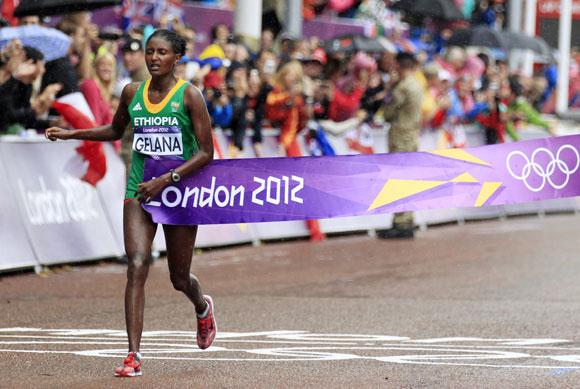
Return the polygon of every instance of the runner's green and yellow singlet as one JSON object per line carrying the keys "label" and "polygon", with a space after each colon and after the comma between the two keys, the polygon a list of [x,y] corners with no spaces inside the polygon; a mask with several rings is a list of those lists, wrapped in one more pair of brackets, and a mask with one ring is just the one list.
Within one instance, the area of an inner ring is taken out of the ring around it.
{"label": "runner's green and yellow singlet", "polygon": [[193,125],[184,105],[184,94],[188,84],[185,80],[180,79],[160,103],[154,104],[149,101],[148,94],[150,80],[143,82],[139,87],[133,99],[128,107],[132,126],[134,131],[132,153],[131,166],[126,188],[125,199],[137,198],[138,184],[143,183],[144,163],[147,158],[188,160],[199,149],[198,142],[193,131]]}

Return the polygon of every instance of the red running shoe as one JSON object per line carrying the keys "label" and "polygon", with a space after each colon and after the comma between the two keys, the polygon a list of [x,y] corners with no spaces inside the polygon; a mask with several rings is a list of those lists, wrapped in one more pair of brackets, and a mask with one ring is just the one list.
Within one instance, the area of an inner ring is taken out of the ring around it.
{"label": "red running shoe", "polygon": [[115,369],[115,377],[134,377],[142,375],[141,366],[142,368],[141,355],[136,352],[130,352],[124,360],[123,365]]}
{"label": "red running shoe", "polygon": [[203,297],[209,305],[209,310],[207,315],[203,318],[197,318],[197,343],[200,349],[207,349],[212,343],[216,335],[217,329],[216,323],[214,317],[214,313],[213,302],[212,298],[208,295],[204,295]]}

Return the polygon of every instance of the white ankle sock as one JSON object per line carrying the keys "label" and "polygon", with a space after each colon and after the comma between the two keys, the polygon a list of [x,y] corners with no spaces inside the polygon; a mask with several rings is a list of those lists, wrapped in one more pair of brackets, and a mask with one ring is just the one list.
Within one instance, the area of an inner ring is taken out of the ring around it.
{"label": "white ankle sock", "polygon": [[135,356],[138,360],[141,360],[142,358],[141,354],[139,353],[141,352],[134,352]]}

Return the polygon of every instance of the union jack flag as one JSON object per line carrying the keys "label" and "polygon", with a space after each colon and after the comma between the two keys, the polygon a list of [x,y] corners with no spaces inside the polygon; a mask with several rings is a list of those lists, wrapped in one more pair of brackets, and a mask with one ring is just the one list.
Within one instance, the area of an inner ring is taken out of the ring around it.
{"label": "union jack flag", "polygon": [[181,0],[124,0],[121,8],[122,22],[122,28],[126,31],[135,26],[148,24],[157,25],[163,16],[170,18],[176,18],[182,21],[183,15],[183,8]]}

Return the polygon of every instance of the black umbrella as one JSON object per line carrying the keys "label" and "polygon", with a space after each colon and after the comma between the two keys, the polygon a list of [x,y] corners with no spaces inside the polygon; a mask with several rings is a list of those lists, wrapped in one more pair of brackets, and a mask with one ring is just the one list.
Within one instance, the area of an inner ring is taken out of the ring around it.
{"label": "black umbrella", "polygon": [[510,50],[515,49],[530,50],[532,51],[541,57],[548,59],[553,59],[552,51],[549,45],[542,38],[529,36],[525,34],[511,31],[502,31],[500,34],[506,48]]}
{"label": "black umbrella", "polygon": [[29,16],[48,16],[61,15],[75,12],[88,11],[121,4],[123,0],[22,0],[14,12],[14,16],[18,17]]}
{"label": "black umbrella", "polygon": [[456,7],[452,0],[400,0],[392,5],[391,9],[402,11],[408,15],[423,17],[429,17],[447,21],[460,20],[464,19],[464,17],[460,10]]}
{"label": "black umbrella", "polygon": [[363,35],[355,35],[349,34],[333,38],[333,39],[326,41],[325,46],[326,51],[330,53],[335,53],[339,52],[350,53],[361,51],[373,53],[377,53],[394,50],[394,45],[385,39],[374,38],[370,38]]}
{"label": "black umbrella", "polygon": [[507,49],[500,33],[497,31],[484,26],[476,26],[476,27],[465,29],[460,29],[456,30],[447,42],[447,46],[459,46],[464,47],[471,46]]}

